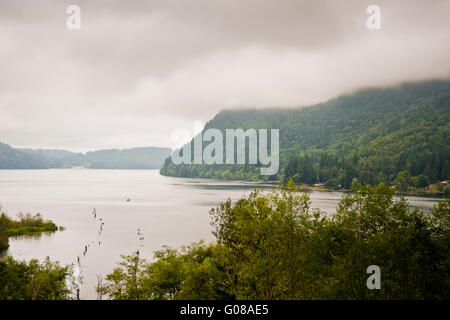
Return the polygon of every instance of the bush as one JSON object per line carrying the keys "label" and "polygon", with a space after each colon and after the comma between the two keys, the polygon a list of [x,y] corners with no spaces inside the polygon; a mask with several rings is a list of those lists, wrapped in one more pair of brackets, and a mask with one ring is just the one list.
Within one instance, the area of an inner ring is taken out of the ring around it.
{"label": "bush", "polygon": [[17,261],[8,256],[5,260],[0,260],[0,300],[53,300],[68,299],[70,292],[66,285],[66,278],[72,276],[69,267],[62,267],[57,263],[53,263],[47,258],[44,262],[40,263],[36,260],[32,260],[28,263],[23,261]]}
{"label": "bush", "polygon": [[44,221],[42,217],[39,213],[34,216],[28,213],[25,215],[21,213],[18,213],[19,221],[15,221],[7,216],[6,213],[2,212],[2,208],[0,205],[0,252],[1,252],[9,248],[8,237],[13,236],[18,236],[28,234],[33,234],[43,232],[53,232],[58,230],[58,226],[50,220]]}
{"label": "bush", "polygon": [[444,193],[446,197],[450,196],[450,185],[446,186],[444,189]]}

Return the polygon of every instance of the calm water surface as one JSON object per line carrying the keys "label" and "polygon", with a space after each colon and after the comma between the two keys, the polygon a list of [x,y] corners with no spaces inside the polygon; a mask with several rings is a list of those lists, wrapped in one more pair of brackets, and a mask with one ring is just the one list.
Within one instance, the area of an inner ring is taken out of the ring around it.
{"label": "calm water surface", "polygon": [[[229,197],[234,200],[250,192],[255,188],[272,188],[268,185],[240,182],[229,182],[213,180],[165,177],[160,175],[157,170],[79,170],[52,169],[54,170],[0,170],[0,203],[10,216],[15,217],[18,212],[40,213],[47,219],[51,219],[58,225],[64,226],[66,230],[34,237],[24,237],[10,238],[10,247],[6,254],[18,259],[28,260],[32,258],[43,259],[47,256],[64,264],[76,263],[79,255],[84,279],[81,293],[82,298],[95,298],[96,274],[104,276],[111,271],[122,254],[128,254],[139,249],[141,256],[149,260],[153,258],[153,252],[165,245],[176,247],[203,239],[208,242],[213,240],[208,210]],[[333,212],[342,194],[338,192],[311,192],[312,207],[320,209],[329,213]],[[416,197],[407,197],[411,205],[428,211],[436,203],[435,199]],[[85,245],[89,245],[86,255],[82,255]],[[100,233],[100,217],[104,224]],[[93,207],[96,211],[97,218],[93,218]],[[138,237],[138,228],[143,235]]]}

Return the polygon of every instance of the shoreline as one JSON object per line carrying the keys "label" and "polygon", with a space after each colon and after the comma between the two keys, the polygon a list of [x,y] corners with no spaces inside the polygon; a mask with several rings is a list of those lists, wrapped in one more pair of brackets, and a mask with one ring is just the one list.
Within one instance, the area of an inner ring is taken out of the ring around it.
{"label": "shoreline", "polygon": [[[280,181],[268,181],[260,180],[256,181],[244,180],[239,180],[229,179],[231,180],[202,177],[182,177],[162,174],[159,168],[149,169],[151,168],[144,168],[140,169],[136,168],[100,168],[78,167],[71,167],[69,168],[45,168],[23,169],[0,169],[0,172],[4,171],[8,172],[15,171],[32,171],[55,170],[72,170],[76,171],[81,170],[109,170],[132,171],[157,171],[160,176],[172,178],[193,179],[203,179],[211,181],[230,182],[254,185],[264,185],[267,187],[272,187],[279,188],[280,184]],[[414,196],[426,198],[445,199],[446,195],[441,192],[435,192],[428,190],[419,191],[411,190],[406,193],[395,192],[395,195],[400,196]],[[336,192],[345,193],[350,193],[351,189],[329,189],[322,186],[315,186],[303,184],[300,189],[302,191]],[[430,188],[435,189],[435,184],[430,186]]]}

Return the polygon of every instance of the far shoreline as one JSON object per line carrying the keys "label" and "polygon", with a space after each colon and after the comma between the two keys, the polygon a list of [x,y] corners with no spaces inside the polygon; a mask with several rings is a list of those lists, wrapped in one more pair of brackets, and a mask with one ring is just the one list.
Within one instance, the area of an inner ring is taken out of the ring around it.
{"label": "far shoreline", "polygon": [[[205,180],[223,182],[231,182],[252,185],[265,185],[267,188],[272,187],[279,189],[280,181],[257,181],[237,180],[229,179],[231,180],[201,177],[184,177],[165,175],[160,173],[160,168],[93,168],[78,166],[76,167],[54,168],[27,168],[23,169],[11,168],[0,168],[0,172],[5,171],[9,172],[14,171],[34,171],[57,170],[91,170],[95,171],[96,170],[102,171],[103,170],[132,171],[157,171],[160,176],[171,178]],[[425,198],[440,199],[444,199],[447,197],[442,193],[435,193],[431,192],[410,190],[408,193],[402,193],[396,192],[395,196],[411,196]],[[353,192],[349,189],[329,189],[322,186],[314,186],[303,184],[305,185],[301,185],[300,191],[335,192],[343,193],[344,194]]]}

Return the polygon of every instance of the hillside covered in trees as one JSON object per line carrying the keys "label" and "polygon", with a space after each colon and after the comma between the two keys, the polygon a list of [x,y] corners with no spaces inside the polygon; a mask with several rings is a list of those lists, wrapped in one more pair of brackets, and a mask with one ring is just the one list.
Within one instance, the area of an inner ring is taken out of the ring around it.
{"label": "hillside covered in trees", "polygon": [[81,167],[97,169],[159,169],[163,165],[164,161],[170,154],[170,149],[166,148],[150,147],[126,149],[120,150],[116,149],[102,150],[84,153],[76,153],[64,150],[30,149],[15,149],[8,145],[0,143],[0,169],[37,169],[60,168]]}
{"label": "hillside covered in trees", "polygon": [[278,174],[273,176],[260,176],[259,165],[226,165],[186,164],[176,165],[168,158],[160,172],[164,175],[186,177],[250,180],[277,180],[284,181],[291,176],[296,183],[316,184],[323,183],[326,187],[349,189],[353,181],[373,185],[383,182],[397,186],[401,189],[418,188],[450,178],[450,80],[434,80],[414,83],[408,83],[395,87],[366,89],[319,104],[303,108],[224,110],[207,123],[204,130],[211,128],[218,128],[224,133],[226,129],[272,128],[279,129],[280,139],[280,169]]}
{"label": "hillside covered in trees", "polygon": [[51,167],[51,162],[46,158],[39,155],[31,155],[27,154],[4,143],[0,143],[0,169],[43,169]]}

